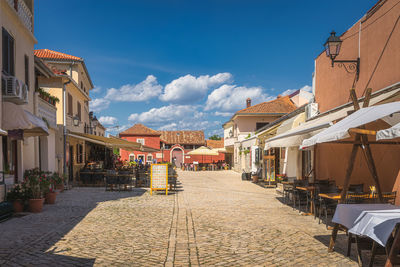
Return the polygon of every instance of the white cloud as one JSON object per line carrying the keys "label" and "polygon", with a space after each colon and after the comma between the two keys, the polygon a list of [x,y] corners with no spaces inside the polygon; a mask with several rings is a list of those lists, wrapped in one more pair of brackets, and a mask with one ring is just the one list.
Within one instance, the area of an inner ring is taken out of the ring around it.
{"label": "white cloud", "polygon": [[192,117],[193,119],[197,112],[196,107],[188,105],[168,105],[170,106],[165,106],[158,108],[153,108],[148,111],[140,113],[134,113],[129,116],[128,120],[130,121],[142,123],[147,124],[151,124],[155,125],[156,124],[170,122],[180,120],[187,117]]}
{"label": "white cloud", "polygon": [[90,110],[96,112],[98,112],[104,110],[108,108],[110,104],[110,101],[107,100],[102,98],[98,98],[96,99],[92,99],[90,102]]}
{"label": "white cloud", "polygon": [[156,77],[152,75],[148,75],[145,80],[137,84],[127,84],[122,86],[118,89],[112,88],[107,90],[106,96],[103,98],[110,101],[127,102],[133,102],[146,101],[152,98],[156,97],[160,95],[162,91],[162,86],[158,84]]}
{"label": "white cloud", "polygon": [[118,121],[116,117],[108,116],[102,116],[98,119],[101,124],[106,125],[113,125]]}
{"label": "white cloud", "polygon": [[95,85],[93,89],[92,88],[91,93],[100,93],[98,92],[102,91],[102,87],[100,86]]}
{"label": "white cloud", "polygon": [[303,86],[302,88],[298,89],[288,89],[281,93],[282,97],[283,96],[289,95],[297,91],[298,90],[300,90],[308,92],[312,92],[312,87],[308,85]]}
{"label": "white cloud", "polygon": [[233,115],[233,112],[221,112],[217,111],[213,114],[216,116],[218,116],[229,117]]}
{"label": "white cloud", "polygon": [[252,98],[252,104],[255,104],[274,99],[263,92],[263,88],[259,87],[248,87],[232,85],[223,85],[216,89],[209,95],[206,103],[205,110],[219,109],[222,112],[235,112],[246,107],[246,98]]}
{"label": "white cloud", "polygon": [[189,102],[195,102],[199,100],[206,95],[208,91],[211,87],[219,85],[228,82],[232,79],[232,75],[229,73],[220,73],[213,76],[205,75],[199,76],[197,78],[189,74],[174,80],[165,86],[164,92],[159,98],[163,101],[178,103]]}

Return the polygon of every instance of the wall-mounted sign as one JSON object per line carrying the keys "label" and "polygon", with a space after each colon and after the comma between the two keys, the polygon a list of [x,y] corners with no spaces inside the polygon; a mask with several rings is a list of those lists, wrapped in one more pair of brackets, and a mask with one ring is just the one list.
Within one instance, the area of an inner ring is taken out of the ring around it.
{"label": "wall-mounted sign", "polygon": [[162,157],[162,153],[156,153],[156,158],[161,159]]}
{"label": "wall-mounted sign", "polygon": [[167,196],[168,194],[168,165],[166,164],[151,164],[151,175],[150,192],[152,196],[152,191],[165,190]]}

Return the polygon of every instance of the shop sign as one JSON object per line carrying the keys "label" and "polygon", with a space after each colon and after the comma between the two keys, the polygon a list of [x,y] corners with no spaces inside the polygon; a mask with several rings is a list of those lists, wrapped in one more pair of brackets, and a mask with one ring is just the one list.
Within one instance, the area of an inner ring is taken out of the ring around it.
{"label": "shop sign", "polygon": [[167,196],[168,194],[168,164],[151,164],[151,178],[150,189],[150,193],[152,196],[152,191],[163,190],[165,190]]}

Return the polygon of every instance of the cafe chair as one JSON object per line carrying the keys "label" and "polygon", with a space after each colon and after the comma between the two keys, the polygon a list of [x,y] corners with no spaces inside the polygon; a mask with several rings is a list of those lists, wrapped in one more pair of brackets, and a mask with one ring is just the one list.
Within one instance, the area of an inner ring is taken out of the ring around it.
{"label": "cafe chair", "polygon": [[[326,229],[328,229],[328,224],[329,226],[328,219],[328,215],[333,215],[336,209],[337,205],[337,201],[320,197],[319,200],[320,203],[318,204],[319,214],[319,221],[318,223],[320,224],[322,216],[322,212],[324,214]],[[335,186],[327,186],[325,185],[320,187],[320,193],[338,193],[339,191],[337,187]]]}
{"label": "cafe chair", "polygon": [[363,193],[364,191],[364,184],[350,184],[349,187],[348,191],[350,192],[359,193]]}
{"label": "cafe chair", "polygon": [[308,205],[310,197],[309,196],[307,191],[304,191],[296,188],[296,187],[307,186],[308,186],[308,181],[304,180],[298,180],[294,181],[294,186],[293,190],[294,196],[294,202],[293,209],[295,209],[296,204],[299,211],[300,213],[301,211],[301,206],[305,205],[306,207],[306,212],[308,212]]}

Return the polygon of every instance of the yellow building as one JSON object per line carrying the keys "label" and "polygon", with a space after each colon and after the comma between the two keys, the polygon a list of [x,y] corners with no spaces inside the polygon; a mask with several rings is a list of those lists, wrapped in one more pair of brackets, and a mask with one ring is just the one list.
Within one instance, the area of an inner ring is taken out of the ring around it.
{"label": "yellow building", "polygon": [[[89,94],[90,90],[94,87],[84,61],[82,58],[47,49],[35,50],[35,55],[43,60],[48,67],[55,73],[55,77],[45,78],[47,77],[39,77],[38,82],[40,88],[44,91],[50,93],[50,95],[55,96],[60,100],[56,105],[57,109],[57,124],[59,127],[59,132],[57,140],[57,154],[61,155],[62,159],[66,158],[65,162],[69,175],[70,181],[76,181],[76,176],[80,169],[84,166],[88,156],[88,149],[85,143],[89,140],[75,138],[69,135],[71,133],[91,133],[91,124],[89,116],[89,103],[90,99]],[[64,153],[64,135],[66,136],[66,148]],[[64,159],[59,164],[64,165]],[[58,168],[63,169],[63,165]]]}
{"label": "yellow building", "polygon": [[[37,116],[40,106],[42,111],[47,108],[41,104],[35,91],[34,46],[37,42],[34,33],[34,16],[33,12],[34,8],[32,0],[2,0],[0,3],[0,25],[1,31],[0,52],[0,60],[2,93],[0,97],[0,108],[1,112],[0,121],[0,134],[2,134],[0,145],[2,153],[0,153],[0,169],[5,172],[6,184],[10,184],[22,181],[24,171],[31,168],[40,167],[41,159],[39,154],[40,146],[39,136],[49,136],[49,128],[43,120]],[[55,111],[55,109],[50,107],[49,112]]]}

